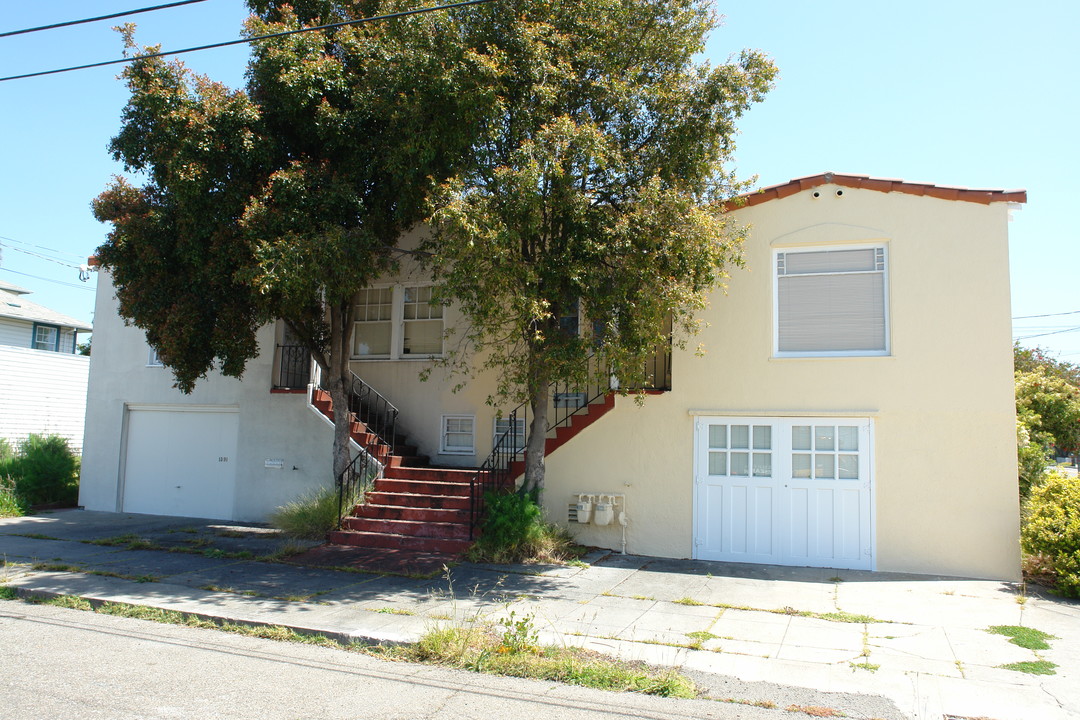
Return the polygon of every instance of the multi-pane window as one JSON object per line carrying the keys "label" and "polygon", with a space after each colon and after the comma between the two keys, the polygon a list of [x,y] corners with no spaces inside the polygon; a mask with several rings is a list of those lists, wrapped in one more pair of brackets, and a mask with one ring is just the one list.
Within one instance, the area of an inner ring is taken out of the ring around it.
{"label": "multi-pane window", "polygon": [[416,285],[369,288],[359,293],[355,311],[353,358],[394,358],[441,355],[443,350],[443,306],[432,299],[431,286]]}
{"label": "multi-pane window", "polygon": [[406,286],[403,290],[403,309],[404,327],[402,353],[412,355],[437,355],[442,353],[443,327],[443,305],[432,302],[432,288],[428,286]]}
{"label": "multi-pane window", "polygon": [[768,425],[734,424],[727,425],[713,424],[709,426],[708,475],[718,476],[767,477],[772,476],[772,427]]}
{"label": "multi-pane window", "polygon": [[885,247],[787,251],[776,253],[776,348],[778,354],[809,355],[883,355],[888,353],[888,332]]}
{"label": "multi-pane window", "polygon": [[360,357],[388,357],[391,351],[392,327],[393,289],[389,287],[382,288],[368,288],[360,291],[355,309],[353,344],[353,355]]}
{"label": "multi-pane window", "polygon": [[[515,418],[512,425],[510,418],[496,418],[494,422],[493,445],[499,441],[499,439],[506,435],[503,448],[508,449],[512,449],[517,452],[523,451],[525,446],[525,431],[526,427],[524,418]],[[509,434],[511,429],[514,429],[514,434]]]}
{"label": "multi-pane window", "polygon": [[440,446],[440,452],[446,454],[473,454],[475,450],[474,435],[475,417],[463,415],[443,415]]}
{"label": "multi-pane window", "polygon": [[854,425],[816,425],[793,425],[791,429],[792,462],[792,477],[797,478],[830,479],[859,479],[859,438],[858,427]]}
{"label": "multi-pane window", "polygon": [[38,324],[34,326],[32,347],[39,350],[58,351],[59,328],[55,326],[43,325]]}
{"label": "multi-pane window", "polygon": [[781,478],[786,480],[825,481],[868,481],[870,472],[870,423],[869,419],[839,418],[718,418],[703,423],[698,446],[704,454],[698,456],[704,475],[719,478]]}

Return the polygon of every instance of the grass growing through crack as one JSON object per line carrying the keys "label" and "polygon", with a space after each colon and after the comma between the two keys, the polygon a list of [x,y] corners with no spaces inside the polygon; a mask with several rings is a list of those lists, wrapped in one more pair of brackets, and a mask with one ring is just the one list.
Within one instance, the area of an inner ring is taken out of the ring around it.
{"label": "grass growing through crack", "polygon": [[130,580],[141,583],[156,582],[161,578],[150,574],[137,575],[120,573],[112,571],[90,569],[67,563],[54,563],[36,563],[31,566],[33,570],[45,572],[64,572],[77,573]]}
{"label": "grass growing through crack", "polygon": [[1000,668],[1035,675],[1052,675],[1056,674],[1056,664],[1045,660],[1038,660],[1034,661],[1025,661],[996,666]]}
{"label": "grass growing through crack", "polygon": [[1000,625],[987,628],[988,632],[1009,637],[1011,643],[1030,650],[1043,650],[1050,649],[1050,644],[1046,641],[1057,638],[1052,635],[1032,628],[1023,626]]}
{"label": "grass growing through crack", "polygon": [[696,688],[688,678],[673,670],[657,670],[643,664],[612,660],[598,653],[578,648],[522,646],[514,647],[504,641],[504,637],[490,628],[478,627],[467,628],[447,627],[429,631],[418,643],[403,650],[403,659],[423,662],[487,673],[518,677],[539,679],[615,691],[629,691],[663,696],[691,698],[696,696]]}

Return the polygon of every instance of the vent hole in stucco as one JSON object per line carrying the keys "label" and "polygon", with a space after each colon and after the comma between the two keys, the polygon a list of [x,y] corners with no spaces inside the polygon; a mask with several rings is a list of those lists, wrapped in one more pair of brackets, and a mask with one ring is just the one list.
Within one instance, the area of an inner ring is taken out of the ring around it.
{"label": "vent hole in stucco", "polygon": [[841,189],[837,189],[839,190],[836,190],[835,194],[837,197],[841,197],[844,193],[845,192]]}

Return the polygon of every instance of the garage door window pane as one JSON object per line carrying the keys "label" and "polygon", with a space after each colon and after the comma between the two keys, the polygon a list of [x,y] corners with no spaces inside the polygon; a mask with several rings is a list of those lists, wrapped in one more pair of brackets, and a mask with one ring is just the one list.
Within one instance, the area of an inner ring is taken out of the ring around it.
{"label": "garage door window pane", "polygon": [[744,449],[749,448],[749,426],[745,425],[731,425],[731,448]]}
{"label": "garage door window pane", "polygon": [[854,426],[840,426],[837,428],[838,434],[838,449],[841,451],[858,451],[858,428]]}
{"label": "garage door window pane", "polygon": [[772,428],[769,426],[754,426],[753,431],[753,435],[754,449],[771,449],[772,445],[771,440],[771,432]]}
{"label": "garage door window pane", "polygon": [[839,479],[858,479],[858,455],[851,455],[841,454],[838,457],[839,473]]}
{"label": "garage door window pane", "polygon": [[727,425],[709,425],[709,448],[727,448]]}
{"label": "garage door window pane", "polygon": [[831,479],[835,477],[835,456],[831,454],[815,454],[815,470],[814,477],[817,478]]}
{"label": "garage door window pane", "polygon": [[771,477],[772,473],[771,453],[755,453],[753,455],[753,475],[757,477]]}
{"label": "garage door window pane", "polygon": [[831,426],[815,426],[815,449],[819,451],[831,451],[835,449],[835,428]]}
{"label": "garage door window pane", "polygon": [[730,454],[731,470],[730,474],[733,476],[749,476],[749,453],[743,452],[734,452]]}
{"label": "garage door window pane", "polygon": [[709,452],[709,475],[721,476],[727,474],[727,452]]}
{"label": "garage door window pane", "polygon": [[810,454],[794,454],[792,457],[792,477],[797,478],[810,478],[812,466]]}
{"label": "garage door window pane", "polygon": [[812,437],[811,427],[797,425],[792,427],[792,446],[793,450],[803,450],[808,451],[812,449],[811,443]]}

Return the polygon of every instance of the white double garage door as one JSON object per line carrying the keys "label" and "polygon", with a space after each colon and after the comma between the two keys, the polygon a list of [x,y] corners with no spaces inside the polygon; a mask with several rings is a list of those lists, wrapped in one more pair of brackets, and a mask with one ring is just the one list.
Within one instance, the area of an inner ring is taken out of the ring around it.
{"label": "white double garage door", "polygon": [[700,416],[695,421],[694,558],[722,561],[858,569],[874,569],[872,460],[873,456],[872,420],[865,418],[798,417],[792,418]]}
{"label": "white double garage door", "polygon": [[232,519],[235,502],[239,412],[235,406],[193,406],[129,405],[126,413],[121,481],[122,511],[128,512],[217,519]]}

